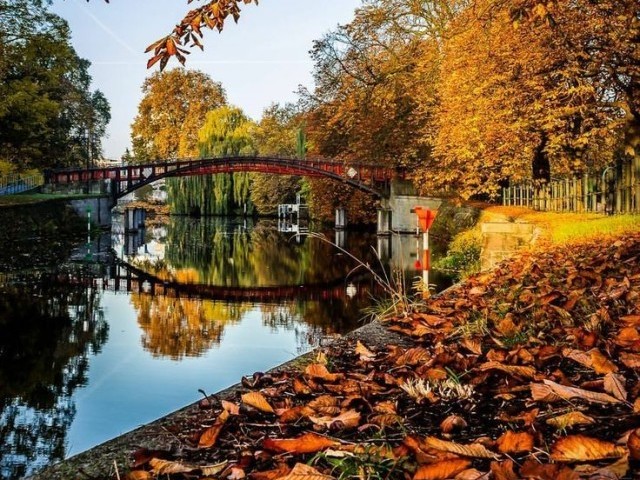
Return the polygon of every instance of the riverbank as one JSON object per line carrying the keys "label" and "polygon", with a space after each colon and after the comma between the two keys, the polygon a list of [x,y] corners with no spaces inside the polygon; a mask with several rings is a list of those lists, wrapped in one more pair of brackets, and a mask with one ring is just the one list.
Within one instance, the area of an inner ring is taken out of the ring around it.
{"label": "riverbank", "polygon": [[[387,323],[386,329],[370,326],[316,354],[294,362],[269,375],[256,375],[218,396],[211,409],[195,405],[138,432],[90,451],[49,470],[37,478],[68,478],[84,471],[93,478],[229,478],[294,478],[301,473],[319,478],[345,478],[359,472],[366,478],[480,478],[491,471],[495,478],[575,478],[585,474],[603,478],[628,478],[639,466],[640,393],[635,372],[640,365],[640,233],[560,245],[549,244],[525,253],[489,273],[475,276],[428,303],[427,308]],[[376,328],[377,342],[367,328]]]}

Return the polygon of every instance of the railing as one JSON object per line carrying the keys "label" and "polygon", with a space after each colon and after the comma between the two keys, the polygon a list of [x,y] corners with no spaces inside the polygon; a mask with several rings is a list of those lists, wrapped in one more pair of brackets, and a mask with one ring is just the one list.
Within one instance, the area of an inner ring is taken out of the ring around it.
{"label": "railing", "polygon": [[11,174],[4,177],[0,177],[0,195],[11,195],[25,192],[41,186],[44,184],[44,178],[42,174],[32,174],[28,175],[20,174]]}
{"label": "railing", "polygon": [[560,179],[554,179],[547,183],[541,184],[530,181],[520,183],[503,189],[502,193],[503,205],[510,206],[522,206],[544,211],[569,212],[594,212],[611,214],[618,213],[640,213],[640,159],[634,159],[614,166],[610,166],[595,174],[586,173],[581,176],[577,176]]}

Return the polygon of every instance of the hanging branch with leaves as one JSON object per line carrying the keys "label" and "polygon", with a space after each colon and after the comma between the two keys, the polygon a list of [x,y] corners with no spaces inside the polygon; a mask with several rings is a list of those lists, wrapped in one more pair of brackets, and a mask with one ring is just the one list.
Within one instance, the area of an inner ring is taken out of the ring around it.
{"label": "hanging branch with leaves", "polygon": [[217,29],[220,33],[228,16],[232,16],[236,24],[240,16],[240,4],[258,3],[258,0],[214,0],[198,8],[191,10],[176,26],[171,34],[154,42],[146,48],[145,53],[153,52],[153,56],[148,61],[147,68],[151,67],[160,61],[160,70],[163,70],[172,56],[176,57],[183,66],[186,60],[185,55],[189,54],[189,48],[197,47],[203,50],[202,40],[203,36],[202,28]]}

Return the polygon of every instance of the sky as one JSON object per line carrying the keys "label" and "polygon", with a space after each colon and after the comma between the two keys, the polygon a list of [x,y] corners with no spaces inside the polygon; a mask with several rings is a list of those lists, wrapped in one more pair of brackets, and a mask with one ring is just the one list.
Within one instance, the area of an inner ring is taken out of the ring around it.
{"label": "sky", "polygon": [[[308,53],[314,41],[340,24],[348,23],[362,0],[260,0],[259,5],[251,4],[242,7],[242,14],[238,24],[227,23],[222,34],[204,29],[204,53],[195,48],[187,60],[187,68],[204,71],[225,87],[229,102],[243,109],[245,113],[255,120],[259,120],[264,109],[275,102],[280,103],[296,100],[298,85],[313,87],[312,64]],[[188,6],[187,0],[112,0],[107,4],[101,0],[54,0],[52,10],[68,21],[72,32],[72,43],[79,56],[92,62],[90,72],[93,78],[93,88],[101,90],[110,102],[112,117],[103,146],[105,157],[119,159],[130,144],[130,128],[142,96],[141,87],[145,78],[159,68],[145,69],[149,56],[143,52],[149,44],[169,33],[173,27],[197,1]],[[179,66],[177,61],[171,60],[167,68]]]}

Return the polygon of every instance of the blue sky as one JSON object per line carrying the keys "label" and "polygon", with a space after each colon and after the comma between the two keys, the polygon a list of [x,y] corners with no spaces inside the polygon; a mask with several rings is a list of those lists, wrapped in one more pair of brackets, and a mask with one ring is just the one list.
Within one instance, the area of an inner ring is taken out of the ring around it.
{"label": "blue sky", "polygon": [[[312,42],[337,25],[349,22],[361,0],[260,0],[259,6],[249,5],[243,7],[243,14],[238,24],[229,22],[222,34],[206,30],[204,52],[195,49],[188,58],[187,67],[202,70],[224,85],[230,102],[240,107],[252,118],[259,119],[264,108],[275,102],[295,101],[298,85],[312,86],[312,65],[308,53],[312,46]],[[112,0],[108,5],[101,0],[55,0],[53,10],[68,21],[72,31],[73,45],[80,56],[92,62],[91,73],[95,88],[100,89],[107,97],[111,105],[112,118],[104,144],[105,156],[118,159],[130,144],[129,132],[141,97],[141,84],[153,70],[146,70],[147,55],[143,53],[148,44],[170,32],[173,26],[197,1],[188,6],[187,0]],[[168,68],[179,64],[171,60]]]}

